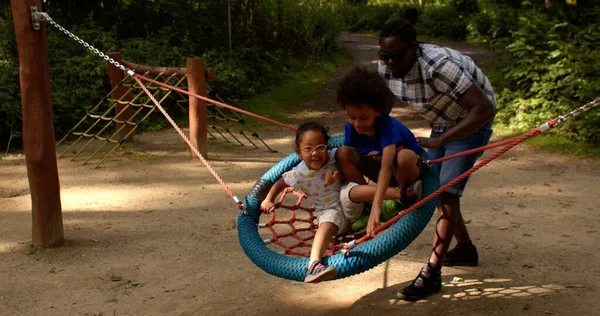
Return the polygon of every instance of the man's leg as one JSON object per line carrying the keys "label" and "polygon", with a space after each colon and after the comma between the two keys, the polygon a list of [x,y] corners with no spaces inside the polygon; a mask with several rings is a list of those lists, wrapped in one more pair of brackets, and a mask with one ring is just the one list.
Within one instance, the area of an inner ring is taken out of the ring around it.
{"label": "man's leg", "polygon": [[458,244],[459,243],[471,243],[471,240],[467,229],[465,223],[464,219],[460,210],[460,200],[459,202],[459,216],[456,228],[454,232],[454,236]]}
{"label": "man's leg", "polygon": [[[460,196],[451,193],[445,192],[441,195],[438,205],[439,214],[436,226],[436,233],[434,237],[433,250],[429,260],[429,262],[437,266],[441,266],[445,255],[448,250],[450,244],[453,236],[458,232],[458,225],[457,225],[461,218],[460,205]],[[463,220],[463,227],[464,231],[460,234],[469,237]]]}
{"label": "man's leg", "polygon": [[[478,258],[476,250],[472,244],[461,214],[460,203],[460,197],[468,181],[468,177],[449,189],[441,195],[438,204],[439,215],[436,225],[436,233],[430,260],[411,284],[402,290],[398,295],[405,300],[419,300],[439,291],[441,287],[441,265],[477,265]],[[429,150],[430,160],[454,154],[485,145],[489,139],[489,126],[485,126],[473,134],[437,149]],[[435,166],[440,172],[440,182],[442,186],[450,182],[473,166],[479,155],[470,155],[449,160]],[[459,242],[458,247],[448,252],[451,240],[454,234]],[[469,245],[466,258],[461,243],[465,243]],[[453,262],[449,264],[448,259],[443,260],[448,253],[448,257],[454,257]],[[439,137],[440,134],[432,133],[431,137]],[[464,258],[469,259],[466,263]]]}
{"label": "man's leg", "polygon": [[[478,255],[476,247],[473,245],[464,221],[460,207],[460,197],[466,186],[468,180],[468,176],[465,180],[453,187],[452,193],[456,193],[458,212],[458,216],[456,225],[453,234],[456,239],[456,246],[452,249],[443,254],[442,262],[444,266],[478,266]],[[492,120],[474,133],[460,140],[446,145],[446,156],[480,147],[488,143],[492,133],[491,128]],[[441,179],[454,179],[474,166],[481,153],[459,158],[444,162],[440,178],[443,184],[446,180]]]}

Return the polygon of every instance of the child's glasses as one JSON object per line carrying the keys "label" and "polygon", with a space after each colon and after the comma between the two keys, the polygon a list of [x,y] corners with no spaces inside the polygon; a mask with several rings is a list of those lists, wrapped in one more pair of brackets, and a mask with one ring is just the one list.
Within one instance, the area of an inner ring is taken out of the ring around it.
{"label": "child's glasses", "polygon": [[303,152],[307,154],[312,154],[315,150],[320,153],[322,153],[326,151],[327,149],[327,145],[323,144],[319,144],[321,145],[313,146],[304,146],[302,149]]}

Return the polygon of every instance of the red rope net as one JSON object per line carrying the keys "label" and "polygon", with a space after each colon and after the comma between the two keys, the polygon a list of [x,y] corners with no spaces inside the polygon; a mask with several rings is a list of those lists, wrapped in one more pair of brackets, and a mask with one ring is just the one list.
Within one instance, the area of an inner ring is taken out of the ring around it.
{"label": "red rope net", "polygon": [[[311,207],[309,207],[305,201],[305,195],[287,188],[281,194],[279,200],[275,203],[276,208],[273,212],[263,215],[268,222],[259,224],[259,227],[268,229],[272,235],[268,238],[264,238],[265,243],[269,244],[272,250],[291,255],[306,257],[310,257],[310,249],[317,229],[316,218]],[[341,250],[343,243],[348,242],[356,237],[352,235],[339,235],[333,237],[324,256],[330,256]],[[279,250],[272,248],[279,248]]]}

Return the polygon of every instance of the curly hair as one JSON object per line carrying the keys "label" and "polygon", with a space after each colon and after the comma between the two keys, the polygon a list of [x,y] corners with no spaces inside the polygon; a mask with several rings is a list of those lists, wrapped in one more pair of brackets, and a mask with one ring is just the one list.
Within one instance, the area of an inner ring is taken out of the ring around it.
{"label": "curly hair", "polygon": [[302,137],[305,132],[309,131],[313,131],[322,133],[325,139],[325,143],[327,143],[329,139],[328,130],[327,128],[320,124],[315,122],[306,122],[302,124],[301,124],[298,129],[296,133],[295,144],[297,149],[299,148]]}
{"label": "curly hair", "polygon": [[375,110],[382,112],[390,113],[395,101],[395,97],[393,93],[388,87],[383,77],[378,73],[361,66],[353,66],[350,70],[345,73],[337,86],[336,97],[337,102],[344,110],[348,104],[356,105],[363,104],[367,105]]}
{"label": "curly hair", "polygon": [[401,15],[399,19],[391,22],[385,25],[380,34],[380,38],[394,37],[398,37],[404,42],[411,43],[416,42],[416,38],[417,34],[414,24],[417,22],[419,13],[417,9],[413,8],[407,8]]}

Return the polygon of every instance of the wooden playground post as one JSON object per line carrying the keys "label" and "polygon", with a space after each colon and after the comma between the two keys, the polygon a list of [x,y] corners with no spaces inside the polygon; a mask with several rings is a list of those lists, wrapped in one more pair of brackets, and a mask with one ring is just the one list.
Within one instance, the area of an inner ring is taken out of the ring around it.
{"label": "wooden playground post", "polygon": [[36,31],[33,26],[31,7],[35,6],[41,12],[41,0],[11,0],[12,13],[20,63],[19,70],[23,126],[22,135],[32,203],[32,244],[49,247],[62,245],[64,241],[64,236],[58,172],[53,124],[46,31],[44,23],[40,23],[40,29]]}
{"label": "wooden playground post", "polygon": [[[208,122],[206,101],[190,96],[189,99],[189,130],[190,140],[192,143],[205,158],[207,157],[207,126]],[[207,93],[206,86],[206,78],[204,61],[199,58],[186,58],[186,65],[188,73],[188,91],[205,97]]]}
{"label": "wooden playground post", "polygon": [[[124,72],[109,62],[108,63],[108,71],[111,84],[111,88],[113,88],[119,84],[123,80],[125,76]],[[124,101],[131,101],[133,97],[130,90],[124,86],[120,86],[113,91],[113,99]],[[119,113],[126,107],[127,107],[119,117],[115,117],[116,120],[121,120],[126,121],[130,120],[133,114],[132,108],[128,105],[117,102],[115,109],[115,113]],[[120,131],[119,135],[122,140],[131,130],[133,126],[126,124],[121,130],[122,123],[117,123],[116,126]],[[109,52],[107,55],[121,64],[122,60],[120,52]]]}

